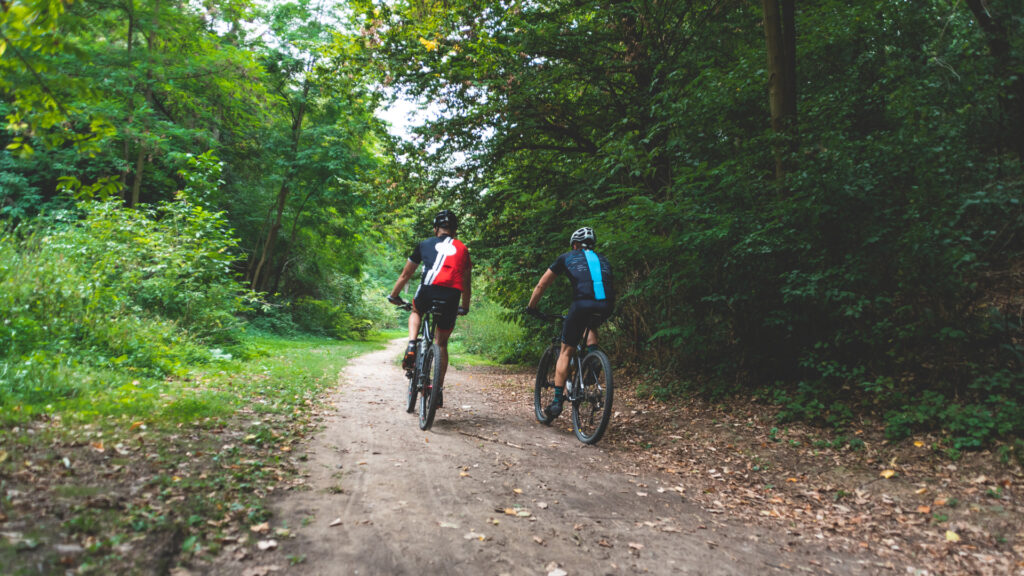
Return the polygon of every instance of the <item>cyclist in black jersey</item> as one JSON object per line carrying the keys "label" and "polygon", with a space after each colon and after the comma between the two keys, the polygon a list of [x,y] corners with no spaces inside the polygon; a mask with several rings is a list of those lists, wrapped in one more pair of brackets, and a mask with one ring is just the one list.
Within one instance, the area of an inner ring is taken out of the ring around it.
{"label": "cyclist in black jersey", "polygon": [[571,251],[562,254],[544,273],[534,290],[527,306],[527,312],[533,315],[539,315],[537,306],[544,292],[559,274],[567,276],[572,284],[573,300],[563,325],[560,356],[557,361],[555,373],[555,400],[545,409],[549,416],[556,417],[561,413],[564,387],[566,380],[571,355],[579,341],[585,328],[589,325],[590,329],[587,345],[591,347],[597,346],[597,329],[612,313],[615,296],[612,283],[613,277],[610,265],[604,256],[594,251],[596,236],[592,228],[584,227],[575,231],[570,238]]}

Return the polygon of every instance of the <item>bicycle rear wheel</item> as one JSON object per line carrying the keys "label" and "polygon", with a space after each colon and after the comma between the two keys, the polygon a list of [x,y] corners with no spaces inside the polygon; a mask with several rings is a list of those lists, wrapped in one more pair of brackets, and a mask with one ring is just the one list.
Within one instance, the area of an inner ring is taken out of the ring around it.
{"label": "bicycle rear wheel", "polygon": [[419,426],[421,430],[428,430],[432,425],[440,395],[441,385],[440,378],[439,345],[433,344],[424,351],[424,358],[421,368],[421,381],[423,385],[420,398],[419,417]]}
{"label": "bicycle rear wheel", "polygon": [[548,416],[544,409],[554,398],[555,370],[560,349],[553,344],[546,349],[541,358],[536,375],[534,396],[535,414],[538,421],[544,424],[550,424],[553,419]]}
{"label": "bicycle rear wheel", "polygon": [[582,362],[582,376],[580,380],[582,387],[572,406],[572,422],[577,439],[586,444],[594,444],[600,440],[608,425],[612,414],[613,384],[610,362],[604,352],[597,350],[586,355]]}

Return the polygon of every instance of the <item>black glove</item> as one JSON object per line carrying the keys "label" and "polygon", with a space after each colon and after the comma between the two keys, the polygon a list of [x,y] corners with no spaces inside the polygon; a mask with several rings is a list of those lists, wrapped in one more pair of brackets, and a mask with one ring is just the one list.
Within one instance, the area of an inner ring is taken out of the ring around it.
{"label": "black glove", "polygon": [[539,319],[543,319],[543,315],[539,310],[535,308],[527,307],[524,311],[529,315]]}
{"label": "black glove", "polygon": [[404,302],[401,297],[396,297],[389,295],[388,294],[387,299],[391,304],[398,306],[399,306],[405,303]]}

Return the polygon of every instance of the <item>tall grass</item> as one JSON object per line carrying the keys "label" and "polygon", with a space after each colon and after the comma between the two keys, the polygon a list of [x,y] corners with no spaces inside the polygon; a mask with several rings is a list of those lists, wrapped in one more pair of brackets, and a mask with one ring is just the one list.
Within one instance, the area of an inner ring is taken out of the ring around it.
{"label": "tall grass", "polygon": [[485,295],[475,298],[470,314],[459,319],[451,341],[454,352],[458,354],[470,354],[484,357],[488,360],[504,364],[515,364],[533,361],[539,354],[535,344],[529,341],[523,327],[514,321],[514,313],[489,300]]}

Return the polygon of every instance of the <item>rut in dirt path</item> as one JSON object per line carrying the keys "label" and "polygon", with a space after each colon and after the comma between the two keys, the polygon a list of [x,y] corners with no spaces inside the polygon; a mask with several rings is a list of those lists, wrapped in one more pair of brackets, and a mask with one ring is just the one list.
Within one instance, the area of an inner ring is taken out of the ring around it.
{"label": "rut in dirt path", "polygon": [[[217,574],[252,574],[274,566],[274,573],[323,575],[366,574],[735,574],[794,573],[867,574],[882,571],[877,565],[829,549],[827,542],[807,544],[783,533],[731,523],[724,514],[715,514],[687,502],[672,477],[619,471],[612,451],[579,443],[567,427],[565,414],[551,428],[535,422],[531,406],[521,404],[512,409],[494,393],[497,378],[482,371],[449,369],[444,403],[430,432],[419,431],[415,415],[404,412],[406,379],[395,363],[403,342],[397,341],[386,350],[356,358],[343,373],[323,429],[309,445],[305,489],[292,491],[272,502],[274,528],[288,527],[291,538],[278,538],[279,547],[238,562],[230,560],[210,571]],[[533,379],[523,376],[524,398]]]}

